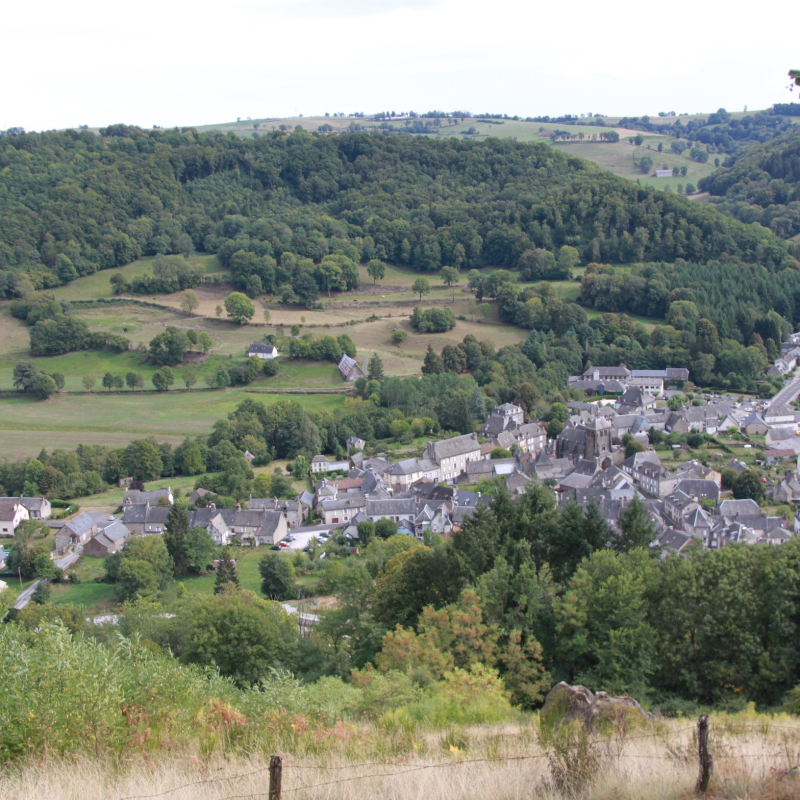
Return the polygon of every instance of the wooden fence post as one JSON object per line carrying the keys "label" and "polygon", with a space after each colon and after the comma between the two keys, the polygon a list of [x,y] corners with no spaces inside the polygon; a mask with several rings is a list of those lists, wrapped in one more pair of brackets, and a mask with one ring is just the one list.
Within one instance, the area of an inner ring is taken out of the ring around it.
{"label": "wooden fence post", "polygon": [[277,755],[271,755],[269,767],[269,789],[268,800],[281,800],[282,763],[282,757]]}
{"label": "wooden fence post", "polygon": [[697,725],[698,743],[699,773],[698,778],[695,788],[695,794],[705,794],[707,790],[711,775],[713,771],[713,758],[710,752],[708,743],[709,729],[709,720],[708,715],[700,715]]}

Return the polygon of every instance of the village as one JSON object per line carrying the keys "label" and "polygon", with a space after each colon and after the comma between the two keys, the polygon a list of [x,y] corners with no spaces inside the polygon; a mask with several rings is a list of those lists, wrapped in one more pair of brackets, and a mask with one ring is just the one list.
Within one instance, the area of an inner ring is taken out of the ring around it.
{"label": "village", "polygon": [[[308,550],[333,536],[355,548],[359,546],[358,523],[388,520],[395,531],[428,543],[434,535],[448,538],[501,487],[515,499],[536,481],[552,490],[558,505],[595,503],[613,532],[626,505],[638,497],[647,508],[656,534],[651,547],[681,553],[692,545],[715,549],[734,543],[779,545],[800,531],[800,521],[793,512],[800,499],[800,412],[788,404],[800,391],[792,376],[800,350],[800,334],[793,334],[776,366],[789,378],[783,389],[770,401],[694,393],[691,400],[682,392],[690,377],[686,369],[630,370],[624,367],[589,367],[583,374],[569,377],[569,387],[584,391],[586,400],[569,402],[562,431],[550,438],[546,421],[526,419],[522,407],[508,402],[494,407],[477,432],[428,442],[421,455],[392,462],[384,453],[371,453],[366,441],[355,436],[347,440],[347,457],[339,460],[320,453],[310,460],[309,488],[290,499],[252,497],[234,508],[217,509],[208,490],[199,487],[189,497],[189,526],[204,528],[219,547],[230,545]],[[45,497],[0,497],[0,537],[11,538],[24,519],[41,520],[54,530],[54,561],[67,570],[81,555],[100,559],[121,550],[132,537],[163,535],[174,497],[170,488],[127,487],[119,514],[101,515],[84,511],[67,520],[50,520],[53,509]],[[747,472],[761,497],[737,497],[728,482]],[[362,371],[350,358],[340,368],[345,380]]]}

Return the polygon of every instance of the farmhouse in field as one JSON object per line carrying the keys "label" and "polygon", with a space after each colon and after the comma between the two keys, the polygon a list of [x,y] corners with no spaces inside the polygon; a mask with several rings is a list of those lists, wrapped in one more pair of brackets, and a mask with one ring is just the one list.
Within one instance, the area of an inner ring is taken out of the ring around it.
{"label": "farmhouse in field", "polygon": [[660,178],[669,177],[673,177],[673,169],[655,169],[655,177]]}
{"label": "farmhouse in field", "polygon": [[246,353],[246,357],[255,357],[266,360],[276,358],[279,354],[277,349],[274,345],[270,344],[252,343],[249,347]]}
{"label": "farmhouse in field", "polygon": [[358,365],[355,360],[346,354],[343,354],[338,364],[338,368],[343,378],[348,382],[355,381],[360,378],[365,376],[365,372]]}

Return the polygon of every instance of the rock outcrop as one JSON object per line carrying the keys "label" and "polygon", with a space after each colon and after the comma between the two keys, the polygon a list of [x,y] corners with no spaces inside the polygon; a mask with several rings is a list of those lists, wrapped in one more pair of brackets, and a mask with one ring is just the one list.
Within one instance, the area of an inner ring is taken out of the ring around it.
{"label": "rock outcrop", "polygon": [[541,723],[551,729],[576,720],[580,720],[587,729],[593,730],[606,725],[633,725],[642,724],[651,719],[652,715],[644,711],[638,701],[629,696],[611,697],[605,691],[594,694],[584,686],[571,686],[564,682],[559,682],[548,694],[540,714]]}

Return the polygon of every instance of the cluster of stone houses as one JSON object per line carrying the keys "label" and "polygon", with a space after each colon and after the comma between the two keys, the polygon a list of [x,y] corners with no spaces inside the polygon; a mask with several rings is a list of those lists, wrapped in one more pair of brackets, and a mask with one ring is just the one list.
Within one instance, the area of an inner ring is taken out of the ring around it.
{"label": "cluster of stone houses", "polygon": [[[522,495],[535,480],[551,489],[560,505],[595,503],[613,530],[625,506],[638,496],[646,503],[659,536],[653,544],[682,553],[693,541],[713,549],[735,542],[780,544],[800,529],[800,522],[762,514],[754,501],[732,501],[721,496],[721,471],[695,462],[682,463],[675,472],[666,468],[649,444],[649,431],[717,433],[733,427],[749,435],[765,436],[768,447],[761,456],[768,462],[793,461],[800,455],[800,414],[787,407],[719,399],[671,410],[658,402],[667,384],[689,378],[686,369],[631,371],[624,367],[594,367],[570,379],[570,385],[598,395],[618,394],[617,399],[567,403],[570,414],[557,438],[548,440],[544,422],[525,420],[524,409],[510,402],[493,408],[478,432],[429,442],[421,456],[392,463],[382,455],[365,456],[365,441],[353,435],[347,440],[347,458],[330,458],[320,453],[311,460],[310,469],[315,485],[292,500],[253,498],[234,509],[194,508],[189,511],[189,526],[205,528],[216,544],[274,545],[308,522],[310,510],[326,526],[341,526],[347,538],[356,539],[358,522],[391,519],[401,532],[420,537],[435,533],[448,536],[486,500],[464,486],[474,486],[485,478],[502,479],[512,497]],[[131,536],[163,535],[173,498],[169,488],[150,491],[126,490],[121,519],[96,520],[85,512],[64,524],[55,535],[58,554],[81,548],[86,555],[103,556],[121,549]],[[22,519],[49,517],[49,504],[42,498],[0,498],[0,536],[10,535]],[[775,503],[800,503],[800,474],[791,470],[771,489]],[[622,440],[627,433],[647,448],[626,458]],[[510,451],[510,457],[491,458],[497,447]],[[734,459],[726,465],[739,472],[748,467]],[[356,374],[352,367],[343,358],[343,377]],[[194,504],[206,493],[201,488],[188,498]]]}
{"label": "cluster of stone houses", "polygon": [[588,395],[622,394],[630,388],[639,388],[655,397],[663,396],[665,384],[677,383],[689,379],[689,370],[685,368],[669,368],[662,370],[630,370],[624,366],[617,367],[588,367],[583,374],[569,377],[568,382],[569,387],[583,390]]}

